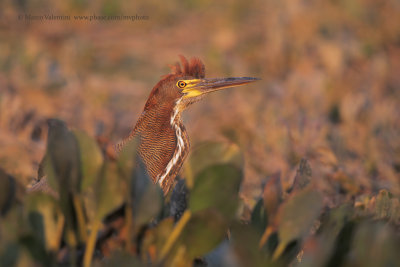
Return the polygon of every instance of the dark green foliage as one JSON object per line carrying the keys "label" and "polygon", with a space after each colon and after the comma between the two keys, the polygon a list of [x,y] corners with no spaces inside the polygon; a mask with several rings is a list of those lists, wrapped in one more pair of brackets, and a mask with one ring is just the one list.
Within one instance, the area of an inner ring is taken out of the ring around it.
{"label": "dark green foliage", "polygon": [[399,248],[400,244],[398,238],[393,233],[393,228],[385,223],[378,221],[363,221],[358,225],[357,229],[354,229],[354,235],[352,240],[353,254],[348,256],[348,264],[354,266],[397,266],[400,261]]}
{"label": "dark green foliage", "polygon": [[264,231],[268,224],[268,221],[266,209],[264,207],[263,201],[264,200],[260,199],[255,206],[251,214],[251,223],[254,228],[259,230],[261,233],[264,232]]}
{"label": "dark green foliage", "polygon": [[0,170],[0,216],[4,216],[11,207],[15,199],[16,191],[16,182],[14,178],[1,169]]}
{"label": "dark green foliage", "polygon": [[97,183],[95,187],[94,208],[97,211],[95,216],[97,220],[101,220],[105,216],[113,211],[123,204],[124,200],[124,184],[118,175],[117,166],[112,162],[105,162],[102,168],[102,171],[97,179]]}
{"label": "dark green foliage", "polygon": [[183,258],[187,258],[191,261],[198,257],[201,257],[215,248],[221,243],[226,235],[228,225],[225,217],[214,209],[205,209],[197,212],[193,215],[185,227],[177,241],[177,250],[184,247],[185,254]]}
{"label": "dark green foliage", "polygon": [[50,184],[58,193],[60,206],[65,218],[66,230],[66,241],[69,246],[76,247],[78,240],[83,240],[84,232],[77,230],[83,227],[80,223],[77,212],[79,203],[75,203],[80,192],[81,178],[79,147],[78,143],[75,137],[63,121],[56,119],[50,119],[48,122],[49,128],[48,137],[48,141],[44,166],[44,171]]}
{"label": "dark green foliage", "polygon": [[238,198],[237,194],[242,180],[242,171],[233,165],[228,164],[212,165],[205,169],[197,175],[195,181],[193,189],[190,194],[189,204],[189,208],[192,212],[196,212],[211,208],[217,210],[222,215],[229,220],[234,217],[237,209],[238,202]]}
{"label": "dark green foliage", "polygon": [[353,222],[349,222],[345,224],[344,223],[343,227],[337,236],[335,246],[332,252],[331,258],[330,259],[327,263],[328,267],[339,266],[343,264],[348,253],[350,248],[351,241],[353,236],[353,232],[355,227],[355,223]]}
{"label": "dark green foliage", "polygon": [[280,243],[274,253],[274,258],[278,258],[287,246],[292,242],[302,238],[303,237],[308,234],[319,215],[323,206],[322,197],[319,193],[309,188],[290,197],[281,207],[276,227],[278,227],[278,235]]}
{"label": "dark green foliage", "polygon": [[132,212],[134,218],[133,223],[136,231],[151,221],[157,218],[162,208],[163,196],[162,191],[159,186],[152,183],[150,179],[143,163],[141,162],[140,157],[137,156],[136,151],[138,140],[134,139],[128,143],[122,151],[118,163],[119,170],[125,180],[128,189],[127,196]]}
{"label": "dark green foliage", "polygon": [[14,266],[17,264],[18,260],[20,244],[14,243],[9,243],[2,251],[0,255],[0,263],[4,266]]}
{"label": "dark green foliage", "polygon": [[236,257],[235,261],[237,266],[265,266],[269,262],[268,258],[268,254],[262,252],[259,248],[259,242],[260,236],[256,228],[252,227],[251,225],[247,225],[237,222],[234,223],[231,229],[231,240],[230,244],[232,251]]}
{"label": "dark green foliage", "polygon": [[81,169],[82,181],[80,185],[81,191],[85,191],[87,189],[95,183],[101,169],[103,161],[103,156],[101,150],[97,144],[95,140],[90,137],[84,132],[75,130],[73,133],[78,143],[80,155],[79,158],[81,162]]}
{"label": "dark green foliage", "polygon": [[188,172],[195,176],[202,171],[207,167],[211,165],[219,164],[228,162],[240,168],[244,167],[243,166],[243,157],[238,146],[234,144],[230,143],[204,142],[195,147],[188,160],[188,162],[185,167],[186,173]]}
{"label": "dark green foliage", "polygon": [[50,123],[49,141],[42,171],[57,191],[59,197],[38,193],[28,195],[20,202],[16,196],[16,184],[13,178],[0,169],[0,200],[0,266],[33,265],[48,266],[78,264],[98,266],[147,266],[151,265],[180,266],[290,266],[397,266],[400,262],[399,256],[400,240],[398,235],[400,218],[400,199],[386,190],[358,196],[354,202],[348,200],[331,207],[326,204],[327,195],[317,189],[310,165],[306,159],[301,160],[293,184],[286,193],[282,188],[281,175],[276,174],[269,177],[258,199],[245,217],[240,211],[243,204],[238,196],[243,178],[243,156],[236,145],[225,143],[205,143],[195,149],[185,165],[184,180],[179,181],[174,191],[165,198],[158,186],[152,183],[137,153],[137,139],[128,143],[115,161],[104,158],[96,142],[84,133],[77,131],[70,131],[63,122],[56,120]]}
{"label": "dark green foliage", "polygon": [[78,193],[80,190],[81,179],[80,170],[80,165],[79,146],[77,141],[72,132],[71,133],[63,121],[55,119],[50,119],[48,122],[49,128],[48,141],[46,155],[46,161],[45,171],[51,184],[60,192],[60,200],[64,203],[62,207],[67,210],[69,194],[74,193]]}

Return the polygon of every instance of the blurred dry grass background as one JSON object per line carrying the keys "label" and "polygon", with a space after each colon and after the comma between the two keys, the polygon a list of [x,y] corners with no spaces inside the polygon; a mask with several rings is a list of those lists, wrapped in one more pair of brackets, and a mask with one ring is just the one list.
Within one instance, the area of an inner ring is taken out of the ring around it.
{"label": "blurred dry grass background", "polygon": [[[262,81],[250,86],[228,90],[211,95],[188,110],[184,118],[192,143],[213,139],[232,139],[244,148],[246,160],[246,178],[243,189],[244,196],[249,199],[261,192],[260,185],[273,175],[280,175],[287,189],[291,183],[301,157],[309,159],[313,172],[326,196],[334,196],[343,191],[346,198],[383,188],[400,195],[400,76],[400,2],[395,0],[339,0],[225,1],[193,0],[184,2],[170,1],[161,4],[155,0],[147,1],[101,0],[97,1],[77,0],[54,2],[47,0],[20,1],[5,0],[0,3],[0,167],[17,176],[23,184],[28,184],[35,177],[38,164],[44,153],[46,140],[46,119],[52,117],[62,118],[71,127],[85,130],[92,136],[103,135],[115,142],[127,134],[139,115],[150,91],[161,76],[169,72],[167,65],[176,62],[178,54],[199,57],[205,62],[207,77],[242,76],[261,77]],[[31,21],[17,20],[20,14],[43,15],[94,15],[148,15],[150,20],[132,22],[80,21]]]}

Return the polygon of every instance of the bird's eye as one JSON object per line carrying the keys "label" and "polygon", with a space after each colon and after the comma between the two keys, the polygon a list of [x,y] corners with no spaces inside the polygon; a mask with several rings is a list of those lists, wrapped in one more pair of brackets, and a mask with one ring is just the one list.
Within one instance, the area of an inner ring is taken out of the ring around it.
{"label": "bird's eye", "polygon": [[179,81],[178,80],[177,85],[179,88],[183,88],[186,87],[187,84],[183,81]]}

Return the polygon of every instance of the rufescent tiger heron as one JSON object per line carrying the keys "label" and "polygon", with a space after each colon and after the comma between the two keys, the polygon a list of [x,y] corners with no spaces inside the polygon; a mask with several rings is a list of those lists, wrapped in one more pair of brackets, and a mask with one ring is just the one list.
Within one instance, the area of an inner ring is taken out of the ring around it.
{"label": "rufescent tiger heron", "polygon": [[169,190],[181,168],[184,161],[188,154],[190,145],[187,133],[181,119],[182,111],[192,104],[200,100],[206,94],[226,88],[239,86],[253,82],[260,79],[249,77],[215,78],[205,78],[205,67],[201,60],[197,58],[191,58],[190,62],[184,57],[180,55],[181,65],[177,62],[172,68],[172,73],[163,77],[153,88],[142,112],[135,126],[127,138],[115,146],[118,153],[128,141],[139,135],[140,139],[139,148],[139,154],[142,159],[153,182],[158,183],[166,194]]}
{"label": "rufescent tiger heron", "polygon": [[[190,145],[187,133],[181,119],[181,113],[190,105],[200,100],[206,94],[226,88],[233,87],[250,83],[259,80],[258,78],[246,77],[220,78],[205,78],[205,67],[201,60],[197,58],[191,58],[190,62],[184,57],[180,55],[181,65],[177,62],[172,68],[172,73],[165,76],[154,86],[146,103],[143,111],[129,136],[116,145],[115,152],[119,152],[128,141],[138,136],[140,140],[138,151],[153,182],[159,184],[163,190],[165,195],[167,194],[182,166],[182,165],[188,154]],[[49,193],[56,194],[48,185],[47,180],[44,178],[27,190],[31,192],[40,191],[44,191]]]}

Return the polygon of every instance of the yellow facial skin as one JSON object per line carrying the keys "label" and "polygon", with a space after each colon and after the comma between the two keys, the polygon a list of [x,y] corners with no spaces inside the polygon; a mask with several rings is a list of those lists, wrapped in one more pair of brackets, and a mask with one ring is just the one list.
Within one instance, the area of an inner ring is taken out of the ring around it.
{"label": "yellow facial skin", "polygon": [[199,79],[194,79],[190,80],[179,80],[176,85],[178,88],[182,89],[182,93],[184,93],[185,94],[183,98],[192,98],[200,95],[203,94],[200,90],[195,89],[194,87],[195,87],[202,81]]}

